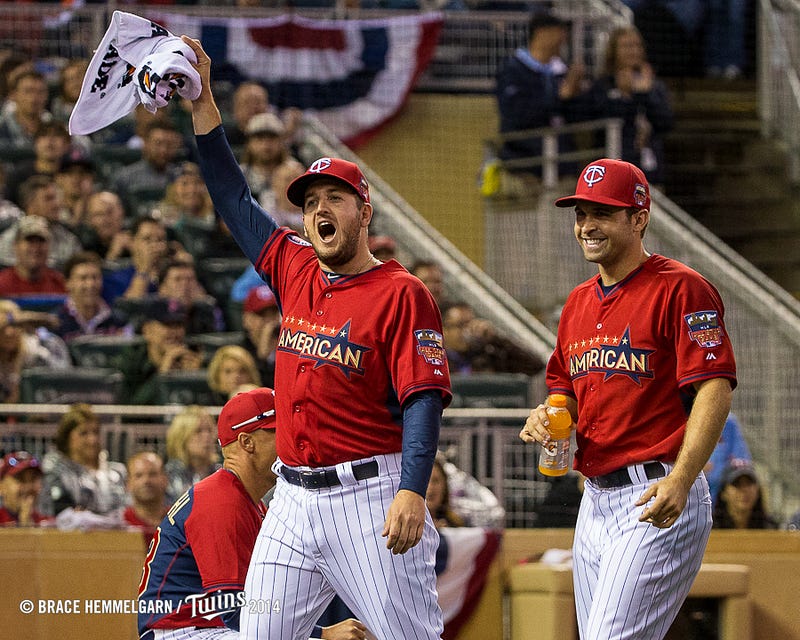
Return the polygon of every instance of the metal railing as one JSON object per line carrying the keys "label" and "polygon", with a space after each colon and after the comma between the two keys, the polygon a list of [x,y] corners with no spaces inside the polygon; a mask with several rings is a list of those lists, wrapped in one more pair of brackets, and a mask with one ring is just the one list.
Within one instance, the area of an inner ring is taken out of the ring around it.
{"label": "metal railing", "polygon": [[[536,507],[548,492],[549,483],[536,472],[537,452],[534,446],[523,443],[517,435],[528,413],[526,409],[447,409],[444,415],[439,448],[446,453],[453,463],[492,491],[506,510],[506,527],[529,527],[534,524]],[[124,461],[136,451],[150,450],[162,455],[166,454],[165,434],[169,421],[184,408],[180,405],[152,407],[109,405],[93,405],[93,410],[100,420],[102,442],[111,460]],[[70,405],[17,405],[0,405],[0,448],[6,451],[24,449],[40,457],[52,449],[59,418]],[[205,407],[212,416],[218,415],[220,407]]]}
{"label": "metal railing", "polygon": [[800,2],[796,0],[759,0],[758,41],[758,103],[763,137],[775,137],[785,145],[789,161],[789,176],[794,185],[800,185]]}

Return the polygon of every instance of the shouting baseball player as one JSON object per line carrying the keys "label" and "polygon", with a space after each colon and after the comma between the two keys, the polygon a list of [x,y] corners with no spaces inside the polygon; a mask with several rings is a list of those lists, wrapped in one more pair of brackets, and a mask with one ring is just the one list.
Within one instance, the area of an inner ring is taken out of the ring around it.
{"label": "shouting baseball player", "polygon": [[[687,594],[700,567],[711,526],[711,501],[703,468],[720,437],[736,382],[734,354],[723,322],[723,304],[715,287],[680,262],[647,252],[642,241],[650,216],[650,188],[641,170],[625,161],[602,159],[588,165],[580,174],[575,194],[555,201],[558,207],[574,207],[574,231],[586,260],[598,264],[599,274],[575,288],[566,301],[559,326],[557,344],[547,366],[548,393],[567,395],[577,434],[575,468],[587,477],[574,537],[574,589],[579,630],[582,640],[663,639]],[[533,408],[519,436],[527,442],[548,440],[546,405]]]}
{"label": "shouting baseball player", "polygon": [[260,610],[243,608],[240,628],[243,638],[306,639],[313,624],[336,593],[381,640],[439,639],[443,620],[437,601],[434,565],[438,536],[424,501],[437,446],[442,410],[451,397],[439,310],[426,287],[394,260],[382,264],[369,253],[367,238],[373,211],[367,182],[357,165],[337,158],[320,158],[287,188],[287,198],[302,209],[306,241],[288,228],[280,228],[253,198],[227,142],[209,84],[210,60],[198,41],[183,37],[196,53],[203,85],[201,95],[193,104],[193,119],[202,170],[216,209],[257,271],[274,291],[283,316],[275,363],[278,475],[275,493],[254,549],[245,587],[248,598],[272,604]]}

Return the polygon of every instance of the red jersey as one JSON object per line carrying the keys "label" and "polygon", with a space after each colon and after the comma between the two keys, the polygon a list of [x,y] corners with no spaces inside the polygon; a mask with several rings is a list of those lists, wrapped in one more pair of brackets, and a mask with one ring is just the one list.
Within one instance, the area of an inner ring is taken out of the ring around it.
{"label": "red jersey", "polygon": [[13,298],[26,295],[49,294],[66,294],[65,281],[64,276],[58,271],[48,267],[44,268],[41,278],[36,281],[30,281],[22,278],[14,267],[8,267],[0,271],[0,296]]}
{"label": "red jersey", "polygon": [[[0,507],[0,527],[7,527],[18,526],[18,514],[14,514],[4,507]],[[34,510],[31,517],[34,525],[51,524],[55,522],[54,518],[46,516],[35,510]]]}
{"label": "red jersey", "polygon": [[640,267],[606,293],[601,288],[599,275],[578,286],[569,296],[561,315],[556,348],[547,365],[547,384],[549,392],[567,394],[578,402],[577,446],[574,468],[589,477],[605,474],[621,467],[653,460],[673,462],[681,445],[694,392],[691,384],[714,378],[726,378],[736,386],[736,367],[732,348],[723,323],[724,307],[716,288],[696,272],[674,260],[654,254]]}
{"label": "red jersey", "polygon": [[[137,514],[133,506],[127,506],[122,513],[122,517],[124,522],[141,530],[146,548],[148,547],[155,533],[157,526],[151,524],[141,519]],[[162,517],[168,512],[168,507],[164,506]]]}
{"label": "red jersey", "polygon": [[441,392],[445,406],[451,398],[449,375],[443,344],[441,317],[436,303],[424,285],[394,260],[359,274],[330,278],[321,269],[311,245],[284,227],[272,234],[255,268],[268,276],[280,302],[283,320],[277,347],[275,376],[277,424],[276,437],[277,454],[289,466],[327,466],[376,455],[399,452],[402,448],[402,404],[414,392],[431,389]]}
{"label": "red jersey", "polygon": [[[243,589],[250,558],[266,509],[262,502],[255,503],[237,476],[225,469],[221,469],[194,485],[175,502],[156,531],[147,555],[139,587],[139,600],[168,602],[170,611],[152,614],[139,613],[139,634],[150,628],[218,627],[227,626],[238,630],[238,608],[226,607],[230,602],[223,597],[213,598],[218,591],[236,593]],[[210,594],[203,611],[197,598],[203,594]],[[216,603],[225,603],[225,611],[220,611]]]}

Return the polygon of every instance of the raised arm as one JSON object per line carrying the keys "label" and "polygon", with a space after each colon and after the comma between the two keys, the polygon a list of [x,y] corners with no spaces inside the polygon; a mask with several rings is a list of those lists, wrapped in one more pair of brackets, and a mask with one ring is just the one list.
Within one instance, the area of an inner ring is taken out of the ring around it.
{"label": "raised arm", "polygon": [[224,134],[220,112],[215,102],[210,85],[211,61],[198,40],[183,35],[182,39],[194,50],[198,61],[195,66],[201,76],[202,86],[200,94],[193,104],[193,123],[202,173],[216,210],[223,219],[246,256],[256,264],[264,246],[277,227],[277,223],[253,198],[245,178]]}

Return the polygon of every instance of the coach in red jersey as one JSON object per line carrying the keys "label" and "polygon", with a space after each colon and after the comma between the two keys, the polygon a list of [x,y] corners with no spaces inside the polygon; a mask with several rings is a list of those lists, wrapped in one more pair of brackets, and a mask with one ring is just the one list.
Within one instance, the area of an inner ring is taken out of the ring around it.
{"label": "coach in red jersey", "polygon": [[[556,206],[574,208],[574,232],[587,260],[598,265],[599,274],[575,288],[566,301],[559,324],[557,344],[547,366],[548,393],[567,395],[576,431],[575,468],[587,477],[576,527],[573,551],[575,596],[581,640],[616,638],[658,640],[666,634],[699,570],[711,526],[711,500],[702,470],[720,437],[737,380],[733,350],[723,322],[724,308],[718,291],[705,278],[682,263],[647,251],[643,239],[650,217],[649,183],[638,167],[619,160],[603,159],[590,163],[580,174],[575,194],[556,200]],[[532,410],[520,435],[525,442],[548,442],[546,403]]]}

